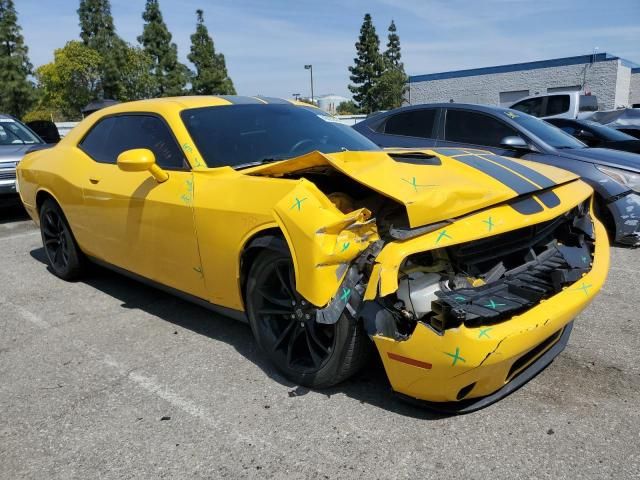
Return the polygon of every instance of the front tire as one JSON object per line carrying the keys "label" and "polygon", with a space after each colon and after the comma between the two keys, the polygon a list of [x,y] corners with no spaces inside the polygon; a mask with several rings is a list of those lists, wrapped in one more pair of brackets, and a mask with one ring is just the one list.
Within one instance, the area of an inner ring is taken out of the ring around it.
{"label": "front tire", "polygon": [[296,291],[292,260],[288,251],[263,250],[252,264],[247,281],[246,302],[250,325],[257,342],[272,363],[289,379],[297,384],[313,388],[322,388],[334,385],[346,379],[358,371],[367,360],[371,349],[371,343],[361,324],[345,312],[334,325],[319,324],[315,320],[316,308],[304,300]]}
{"label": "front tire", "polygon": [[43,245],[49,266],[54,274],[60,278],[69,281],[75,280],[83,273],[84,267],[84,259],[80,250],[77,245],[67,221],[61,209],[57,203],[51,199],[46,199],[40,210],[40,227]]}

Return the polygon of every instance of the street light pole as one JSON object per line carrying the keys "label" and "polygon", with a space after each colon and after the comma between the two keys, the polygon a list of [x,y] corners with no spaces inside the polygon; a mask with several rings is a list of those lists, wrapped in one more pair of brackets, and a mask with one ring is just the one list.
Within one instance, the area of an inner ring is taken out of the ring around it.
{"label": "street light pole", "polygon": [[310,64],[306,64],[308,65],[304,65],[304,67],[305,69],[310,70],[311,93],[311,99],[313,105],[314,103],[314,95],[313,76],[313,66]]}

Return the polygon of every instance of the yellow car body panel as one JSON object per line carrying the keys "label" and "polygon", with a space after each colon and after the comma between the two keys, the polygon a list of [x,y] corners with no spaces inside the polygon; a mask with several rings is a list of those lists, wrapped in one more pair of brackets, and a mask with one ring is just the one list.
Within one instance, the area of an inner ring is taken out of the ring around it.
{"label": "yellow car body panel", "polygon": [[[447,225],[409,239],[387,242],[374,260],[363,297],[370,301],[397,291],[400,264],[410,255],[472,241],[534,225],[556,217],[588,199],[593,191],[573,174],[549,166],[513,160],[551,179],[560,204],[532,214],[519,213],[508,204],[519,195],[500,181],[436,149],[419,152],[438,160],[433,166],[393,160],[392,155],[405,153],[405,149],[366,152],[312,153],[296,158],[237,171],[229,167],[208,168],[179,114],[189,108],[228,105],[232,102],[220,97],[183,97],[120,104],[92,114],[71,131],[56,147],[27,155],[17,168],[21,199],[34,221],[38,223],[37,196],[45,191],[60,204],[81,250],[92,257],[206,301],[238,311],[245,311],[240,272],[243,252],[252,239],[263,232],[282,232],[293,258],[297,291],[316,307],[324,307],[337,297],[348,267],[369,248],[381,240],[372,212],[364,207],[345,213],[315,184],[303,178],[287,178],[287,174],[317,167],[332,168],[405,208],[411,229],[444,221]],[[597,241],[592,269],[583,279],[524,313],[483,330],[462,326],[439,335],[419,321],[409,340],[399,340],[379,335],[373,337],[394,390],[409,396],[432,401],[455,401],[462,387],[476,382],[468,398],[488,395],[505,384],[505,373],[519,357],[570,322],[589,302],[605,280],[608,264],[608,243],[602,225],[594,218]],[[190,166],[190,171],[168,171],[168,180],[159,184],[148,172],[124,172],[114,164],[97,163],[77,147],[96,122],[107,116],[134,112],[158,115],[167,123]],[[393,356],[417,362],[419,366],[396,360]],[[475,155],[482,151],[468,150],[459,155]],[[587,292],[580,290],[581,283],[590,285]],[[516,171],[508,172],[514,177],[523,176]]]}

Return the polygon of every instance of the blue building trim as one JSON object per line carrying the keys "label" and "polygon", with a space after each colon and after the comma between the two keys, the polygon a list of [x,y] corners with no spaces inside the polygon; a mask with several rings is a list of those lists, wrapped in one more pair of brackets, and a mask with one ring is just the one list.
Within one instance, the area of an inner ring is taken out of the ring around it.
{"label": "blue building trim", "polygon": [[411,76],[408,78],[410,83],[466,77],[509,72],[522,71],[553,67],[557,67],[598,62],[607,61],[621,60],[623,65],[634,68],[632,71],[640,69],[636,64],[625,59],[603,52],[595,54],[570,57],[505,65],[446,72]]}

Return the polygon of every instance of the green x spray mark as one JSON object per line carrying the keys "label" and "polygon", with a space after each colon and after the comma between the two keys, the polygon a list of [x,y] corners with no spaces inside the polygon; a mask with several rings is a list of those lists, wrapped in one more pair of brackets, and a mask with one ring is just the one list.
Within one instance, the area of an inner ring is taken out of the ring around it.
{"label": "green x spray mark", "polygon": [[495,309],[500,306],[506,306],[506,304],[495,303],[493,299],[490,299],[488,304],[484,305],[486,307],[490,308]]}
{"label": "green x spray mark", "polygon": [[447,234],[446,230],[444,230],[440,232],[436,240],[436,245],[445,237],[449,239],[453,239],[452,238],[449,234]]}
{"label": "green x spray mark", "polygon": [[460,295],[456,296],[453,298],[457,301],[465,301],[466,299],[466,298]]}
{"label": "green x spray mark", "polygon": [[342,288],[343,292],[340,298],[342,301],[347,302],[350,297],[351,293],[351,289],[344,287]]}
{"label": "green x spray mark", "polygon": [[466,363],[466,360],[462,357],[460,356],[460,352],[459,347],[456,347],[455,353],[442,352],[444,353],[444,354],[453,358],[452,366],[455,366],[459,359],[462,363]]}
{"label": "green x spray mark", "polygon": [[186,143],[183,144],[183,149],[187,152],[192,152],[193,150],[190,144]]}
{"label": "green x spray mark", "polygon": [[588,263],[588,257],[584,256],[582,256],[582,262],[586,264]]}
{"label": "green x spray mark", "polygon": [[417,191],[418,193],[418,187],[426,187],[435,186],[433,185],[425,185],[417,184],[417,182],[416,177],[412,177],[412,179],[410,180],[402,178],[403,181],[411,185],[416,193]]}
{"label": "green x spray mark", "polygon": [[591,284],[587,284],[583,282],[581,286],[575,289],[572,290],[577,291],[583,291],[585,294],[585,296],[588,296],[589,292],[588,290],[593,286]]}
{"label": "green x spray mark", "polygon": [[483,220],[483,223],[486,223],[488,227],[488,230],[490,233],[495,225],[492,220],[492,219],[491,215],[487,220]]}
{"label": "green x spray mark", "polygon": [[345,252],[349,247],[350,246],[350,242],[344,242],[342,246],[342,248],[340,252],[341,253]]}
{"label": "green x spray mark", "polygon": [[290,210],[297,208],[298,211],[300,211],[302,206],[302,203],[307,200],[307,197],[300,199],[297,197],[295,197],[295,201],[290,208]]}
{"label": "green x spray mark", "polygon": [[489,331],[492,330],[492,327],[487,327],[489,328],[480,329],[478,337],[479,338],[485,337],[489,339],[491,338],[488,334]]}

